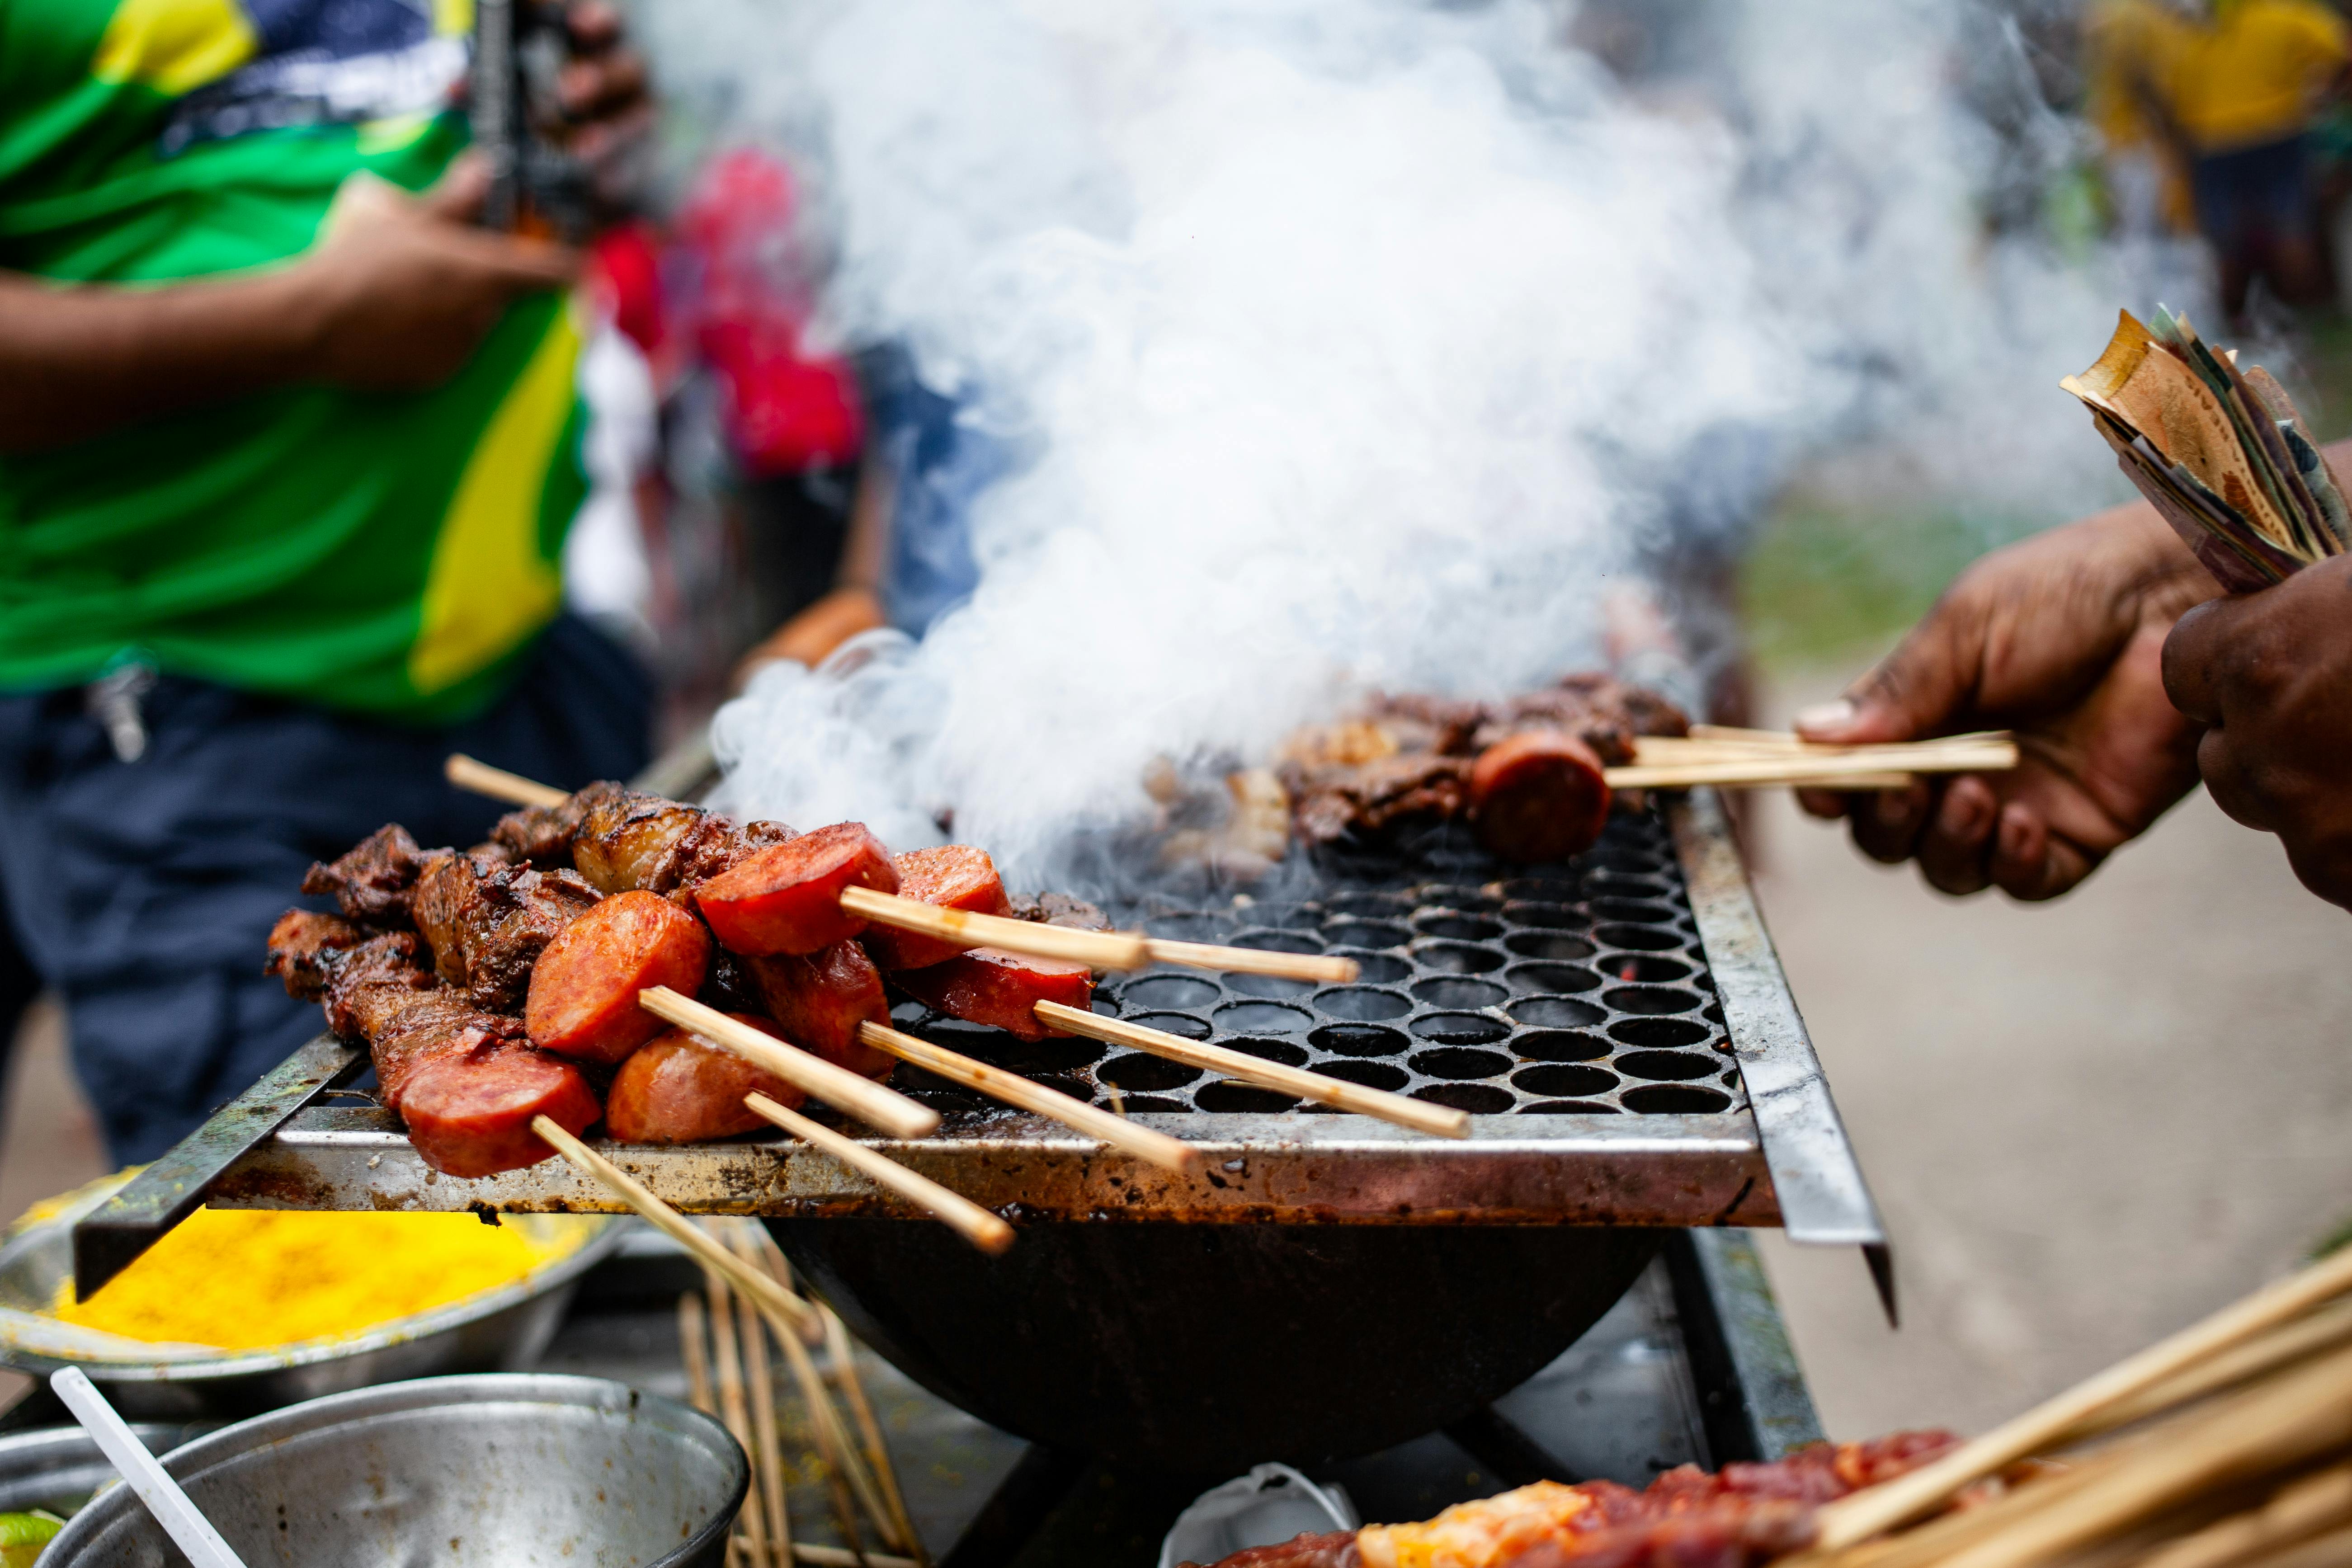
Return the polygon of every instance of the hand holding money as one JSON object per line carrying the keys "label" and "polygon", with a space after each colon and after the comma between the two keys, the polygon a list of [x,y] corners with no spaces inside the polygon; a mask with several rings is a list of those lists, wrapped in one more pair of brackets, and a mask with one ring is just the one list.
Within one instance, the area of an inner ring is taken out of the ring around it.
{"label": "hand holding money", "polygon": [[2345,552],[2352,542],[2352,511],[2328,463],[2306,435],[2307,425],[2278,383],[2259,366],[2240,373],[2233,350],[2216,353],[2200,340],[2186,318],[2158,309],[2154,331],[2126,311],[2098,363],[2061,384],[2083,401],[2128,477],[2226,590],[2248,593],[2281,581],[2307,565]]}

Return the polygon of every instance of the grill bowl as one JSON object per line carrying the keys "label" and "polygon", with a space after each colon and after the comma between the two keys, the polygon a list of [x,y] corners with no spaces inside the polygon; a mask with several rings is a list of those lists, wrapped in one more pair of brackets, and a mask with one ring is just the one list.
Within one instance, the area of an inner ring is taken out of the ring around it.
{"label": "grill bowl", "polygon": [[1446,1425],[1515,1387],[1553,1360],[1621,1298],[1661,1245],[1664,1231],[1587,1226],[1262,1226],[1148,1223],[1025,1224],[1009,1252],[987,1258],[942,1228],[886,1219],[769,1220],[781,1245],[866,1342],[919,1384],[987,1422],[1046,1447],[1192,1474],[1229,1474],[1270,1458],[1307,1465],[1375,1451]]}

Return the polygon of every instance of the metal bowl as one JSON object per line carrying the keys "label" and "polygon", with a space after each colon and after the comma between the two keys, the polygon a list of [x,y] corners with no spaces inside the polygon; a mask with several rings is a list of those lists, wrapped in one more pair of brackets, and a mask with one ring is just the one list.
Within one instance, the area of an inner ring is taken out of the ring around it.
{"label": "metal bowl", "polygon": [[[0,1511],[12,1512],[39,1509],[68,1517],[79,1510],[98,1489],[117,1479],[117,1471],[79,1426],[34,1429],[0,1437]],[[210,1427],[159,1424],[135,1424],[132,1428],[151,1452],[161,1454],[173,1450]]]}
{"label": "metal bowl", "polygon": [[[415,1381],[329,1396],[244,1422],[186,1444],[162,1460],[248,1568],[337,1563],[439,1563],[463,1568],[707,1568],[722,1561],[726,1532],[749,1485],[749,1462],[720,1424],[678,1403],[603,1379],[535,1374],[488,1374]],[[127,1487],[100,1493],[54,1540],[41,1560],[46,1568],[184,1568],[184,1560]]]}
{"label": "metal bowl", "polygon": [[0,1363],[41,1377],[67,1364],[80,1366],[127,1416],[184,1421],[237,1417],[346,1390],[400,1380],[457,1372],[517,1370],[532,1365],[558,1328],[579,1276],[618,1247],[626,1227],[623,1221],[558,1215],[508,1215],[502,1222],[554,1236],[555,1226],[593,1226],[579,1247],[506,1285],[356,1333],[253,1351],[143,1343],[61,1322],[47,1312],[71,1271],[71,1224],[121,1184],[111,1181],[85,1190],[69,1204],[14,1233],[0,1247]]}

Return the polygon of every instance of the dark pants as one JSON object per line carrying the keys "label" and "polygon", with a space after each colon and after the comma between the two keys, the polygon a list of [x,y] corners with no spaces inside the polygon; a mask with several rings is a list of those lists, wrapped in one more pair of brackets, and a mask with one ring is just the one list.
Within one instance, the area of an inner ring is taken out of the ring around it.
{"label": "dark pants", "polygon": [[332,858],[385,822],[402,822],[425,846],[478,843],[505,806],[446,785],[442,763],[452,750],[565,788],[635,773],[646,763],[651,689],[627,653],[568,616],[548,629],[508,696],[479,719],[439,730],[401,726],[176,678],[159,679],[141,705],[149,744],[138,763],[122,763],[78,689],[0,698],[0,877],[14,932],[32,967],[66,1001],[74,1065],[118,1163],[145,1161],[164,1151],[321,1027],[317,1005],[295,1002],[261,973],[267,932],[278,914],[302,900],[298,886],[312,860]]}

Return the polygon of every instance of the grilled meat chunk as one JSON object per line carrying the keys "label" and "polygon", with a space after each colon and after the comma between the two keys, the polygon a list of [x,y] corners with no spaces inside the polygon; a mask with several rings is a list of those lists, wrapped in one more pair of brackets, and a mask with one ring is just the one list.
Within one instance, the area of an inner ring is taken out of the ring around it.
{"label": "grilled meat chunk", "polygon": [[641,991],[662,985],[691,997],[702,985],[710,949],[709,936],[694,914],[649,891],[618,893],[571,922],[547,945],[530,973],[525,1016],[534,1044],[566,1056],[612,1065],[667,1027],[658,1016],[638,1005]]}
{"label": "grilled meat chunk", "polygon": [[880,973],[866,949],[855,941],[843,941],[807,955],[779,954],[743,960],[758,987],[765,1012],[775,1020],[786,1040],[849,1070],[877,1079],[887,1075],[896,1059],[860,1042],[858,1030],[862,1022],[888,1023],[887,1003]]}
{"label": "grilled meat chunk", "polygon": [[[792,1110],[805,1102],[803,1091],[733,1054],[709,1046],[682,1030],[669,1030],[641,1047],[622,1065],[607,1095],[606,1125],[611,1137],[625,1142],[683,1143],[727,1137],[767,1125],[763,1119],[744,1106],[745,1096],[756,1091]],[[774,1036],[777,1027],[767,1019],[738,1013],[738,1020]]]}
{"label": "grilled meat chunk", "polygon": [[553,1153],[530,1129],[533,1118],[543,1113],[575,1133],[596,1121],[602,1110],[584,1077],[562,1059],[530,1048],[520,1020],[476,1009],[463,991],[444,984],[427,964],[429,951],[414,931],[389,932],[350,945],[338,945],[345,934],[318,922],[333,917],[287,918],[272,931],[271,971],[284,976],[291,994],[320,994],[332,1032],[369,1042],[383,1103],[406,1120],[413,1142],[433,1169],[474,1177],[537,1163]]}
{"label": "grilled meat chunk", "polygon": [[1434,1519],[1415,1523],[1369,1526],[1353,1532],[1299,1537],[1280,1545],[1254,1548],[1225,1558],[1216,1568],[1650,1568],[1668,1564],[1753,1568],[1807,1544],[1816,1507],[1917,1468],[1948,1451],[1958,1441],[1947,1432],[1902,1432],[1866,1443],[1816,1444],[1770,1463],[1732,1463],[1713,1475],[1688,1465],[1667,1471],[1641,1491],[1602,1479],[1570,1485],[1546,1481],[1447,1509]]}
{"label": "grilled meat chunk", "polygon": [[1084,1010],[1093,999],[1091,972],[1083,964],[1019,955],[982,946],[940,963],[892,975],[893,983],[929,1005],[965,1021],[1003,1028],[1023,1039],[1034,1041],[1062,1031],[1047,1025],[1034,1013],[1036,1002],[1050,1001]]}
{"label": "grilled meat chunk", "polygon": [[265,973],[281,977],[289,994],[303,1000],[318,1000],[323,994],[331,967],[328,957],[357,946],[366,939],[366,932],[341,917],[294,908],[279,918],[269,934]]}
{"label": "grilled meat chunk", "polygon": [[1299,731],[1286,747],[1280,780],[1291,795],[1294,829],[1310,845],[1354,836],[1378,839],[1403,825],[1467,818],[1493,852],[1508,860],[1558,859],[1589,847],[1605,819],[1606,792],[1591,769],[1631,763],[1639,734],[1686,734],[1688,719],[1662,697],[1601,674],[1571,674],[1554,686],[1489,703],[1423,694],[1379,695],[1354,719]]}
{"label": "grilled meat chunk", "polygon": [[[1011,909],[1001,879],[987,852],[968,846],[953,845],[908,851],[893,857],[899,895],[940,907],[994,916],[1005,916]],[[969,945],[874,924],[866,931],[862,940],[877,964],[886,971],[918,968],[950,958]]]}
{"label": "grilled meat chunk", "polygon": [[304,893],[333,895],[345,918],[363,924],[396,928],[409,925],[409,890],[429,858],[403,826],[394,823],[381,828],[342,857],[329,864],[313,864],[300,886]]}
{"label": "grilled meat chunk", "polygon": [[579,872],[602,892],[645,890],[666,895],[688,890],[730,868],[750,855],[792,839],[793,831],[779,822],[756,822],[740,827],[728,818],[686,805],[610,784],[596,784],[572,797],[580,811],[579,825],[570,842],[572,860]]}
{"label": "grilled meat chunk", "polygon": [[435,855],[416,879],[410,900],[412,916],[433,950],[436,973],[446,983],[466,987],[476,1005],[494,1012],[514,1012],[523,1005],[534,963],[550,942],[599,900],[599,893],[569,869],[541,870],[524,862],[487,866],[471,855],[442,851]]}
{"label": "grilled meat chunk", "polygon": [[512,858],[542,867],[571,865],[574,842],[589,801],[602,796],[591,792],[619,791],[620,784],[599,783],[572,795],[552,806],[524,806],[501,817],[491,830],[491,841]]}
{"label": "grilled meat chunk", "polygon": [[896,893],[899,877],[887,847],[859,823],[835,824],[751,853],[696,888],[693,900],[721,942],[746,955],[812,953],[860,934],[867,921],[841,908],[841,895],[851,885]]}

